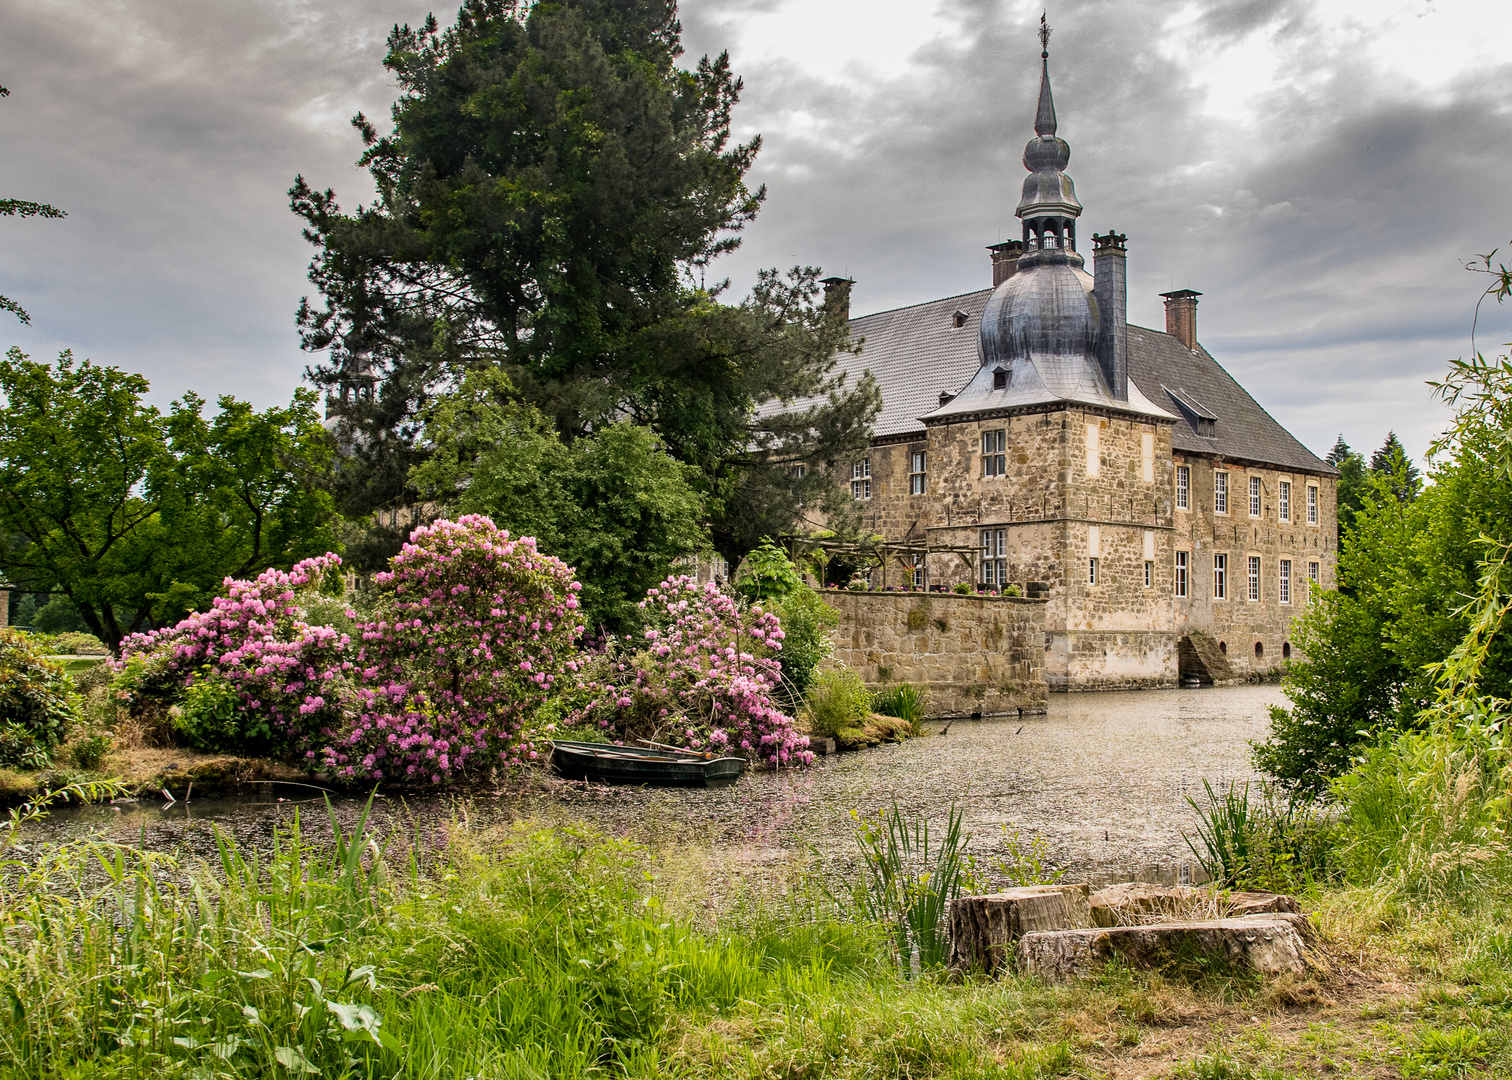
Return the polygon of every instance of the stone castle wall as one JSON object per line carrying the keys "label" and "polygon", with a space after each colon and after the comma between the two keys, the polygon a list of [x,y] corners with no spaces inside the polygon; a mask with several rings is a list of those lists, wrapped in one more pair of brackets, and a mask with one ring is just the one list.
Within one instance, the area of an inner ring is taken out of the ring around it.
{"label": "stone castle wall", "polygon": [[1044,711],[1048,689],[1044,676],[1044,601],[1018,598],[926,593],[825,591],[820,595],[839,613],[840,623],[833,633],[835,660],[854,669],[870,689],[907,682],[927,689],[931,715],[944,716]]}
{"label": "stone castle wall", "polygon": [[[1310,585],[1309,565],[1316,562],[1320,587],[1334,587],[1337,563],[1336,478],[1179,453],[1173,464],[1190,468],[1191,488],[1188,507],[1175,509],[1175,550],[1187,553],[1191,569],[1187,597],[1175,599],[1175,626],[1178,637],[1205,632],[1215,640],[1236,676],[1272,673],[1292,657],[1291,624],[1307,607]],[[1217,597],[1213,556],[1227,555],[1226,597]],[[1227,474],[1228,505],[1226,514],[1216,511],[1215,473]],[[1250,557],[1260,558],[1260,599],[1250,600],[1248,566]],[[1318,488],[1318,521],[1307,523],[1307,487]],[[1250,479],[1260,479],[1261,504],[1257,515],[1250,514]],[[1280,579],[1283,559],[1291,562],[1289,598],[1283,596]],[[1291,484],[1289,505],[1283,517],[1279,494],[1282,481]]]}

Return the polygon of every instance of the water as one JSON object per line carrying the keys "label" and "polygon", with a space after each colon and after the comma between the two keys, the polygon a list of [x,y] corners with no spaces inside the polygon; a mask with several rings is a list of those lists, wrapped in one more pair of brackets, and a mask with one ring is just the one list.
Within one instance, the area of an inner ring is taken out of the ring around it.
{"label": "water", "polygon": [[[374,815],[380,833],[396,828],[437,842],[458,815],[480,824],[528,815],[563,822],[580,820],[638,839],[734,849],[755,862],[782,860],[809,848],[825,859],[849,859],[855,850],[850,810],[872,810],[896,800],[903,809],[942,821],[953,802],[962,809],[973,852],[987,860],[1004,853],[1004,830],[1047,840],[1052,859],[1069,867],[1072,878],[1098,882],[1138,878],[1173,882],[1191,871],[1192,858],[1183,838],[1196,819],[1185,797],[1202,795],[1202,781],[1218,784],[1253,779],[1248,745],[1268,732],[1267,706],[1283,701],[1276,685],[1051,696],[1046,716],[956,721],[942,735],[821,759],[814,769],[750,774],[724,789],[563,789],[542,784],[493,796],[380,801]],[[152,801],[63,810],[27,832],[30,843],[62,842],[92,833],[156,849],[211,855],[211,822],[233,833],[241,844],[267,847],[277,826],[299,807],[307,820],[325,821],[324,804],[314,791],[282,786],[235,798],[206,799],[166,806]],[[349,827],[362,801],[342,798],[337,811]]]}

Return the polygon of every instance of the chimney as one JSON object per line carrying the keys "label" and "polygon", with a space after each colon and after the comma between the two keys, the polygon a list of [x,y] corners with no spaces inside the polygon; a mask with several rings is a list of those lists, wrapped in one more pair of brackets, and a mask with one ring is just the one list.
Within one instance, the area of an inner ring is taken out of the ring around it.
{"label": "chimney", "polygon": [[987,250],[991,251],[992,271],[992,283],[995,288],[1016,274],[1019,257],[1023,251],[1022,241],[1011,240],[988,246]]}
{"label": "chimney", "polygon": [[1126,248],[1126,235],[1111,231],[1101,236],[1094,234],[1094,294],[1097,299],[1101,322],[1099,344],[1099,365],[1113,397],[1120,401],[1128,401]]}
{"label": "chimney", "polygon": [[829,277],[821,280],[825,292],[824,299],[824,308],[828,312],[837,314],[842,321],[850,320],[850,294],[854,279],[838,277]]}
{"label": "chimney", "polygon": [[1203,294],[1192,290],[1179,290],[1162,294],[1166,304],[1166,332],[1177,339],[1189,350],[1195,350],[1197,346],[1196,317],[1197,297]]}

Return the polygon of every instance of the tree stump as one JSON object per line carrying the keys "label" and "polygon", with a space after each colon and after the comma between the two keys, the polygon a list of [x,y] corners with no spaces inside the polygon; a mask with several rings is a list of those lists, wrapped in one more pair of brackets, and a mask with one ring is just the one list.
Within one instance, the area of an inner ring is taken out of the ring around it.
{"label": "tree stump", "polygon": [[960,970],[979,970],[993,975],[1015,957],[1015,945],[1025,934],[1038,931],[1062,930],[1090,926],[1089,889],[1085,884],[1023,887],[987,895],[962,897],[952,901],[949,911],[949,926],[951,941],[951,965]]}
{"label": "tree stump", "polygon": [[1304,941],[1290,920],[1301,917],[1289,912],[1284,916],[1253,916],[1245,918],[1027,933],[1018,943],[1017,957],[1024,970],[1053,982],[1063,982],[1093,974],[1105,962],[1116,957],[1134,967],[1210,971],[1216,967],[1253,972],[1265,976],[1304,972],[1308,965]]}

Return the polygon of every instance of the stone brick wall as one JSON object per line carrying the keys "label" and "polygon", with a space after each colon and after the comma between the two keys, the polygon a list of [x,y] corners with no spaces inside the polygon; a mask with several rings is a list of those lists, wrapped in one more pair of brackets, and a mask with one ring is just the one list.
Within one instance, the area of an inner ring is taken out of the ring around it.
{"label": "stone brick wall", "polygon": [[1044,671],[1044,600],[950,594],[825,591],[821,595],[840,615],[840,623],[833,633],[836,660],[856,670],[870,689],[908,681],[928,690],[932,715],[945,716],[1044,711],[1047,693]]}
{"label": "stone brick wall", "polygon": [[[1274,672],[1292,655],[1291,624],[1305,609],[1309,594],[1309,564],[1317,563],[1320,586],[1331,589],[1337,577],[1336,478],[1195,455],[1177,455],[1173,464],[1190,468],[1191,490],[1188,507],[1176,509],[1175,550],[1187,552],[1191,570],[1187,597],[1175,600],[1175,627],[1178,638],[1199,631],[1214,637],[1236,676]],[[1215,597],[1214,555],[1227,555],[1227,597]],[[1226,514],[1215,509],[1215,473],[1227,474],[1228,505]],[[1248,561],[1252,557],[1260,558],[1260,599],[1249,599]],[[1318,523],[1307,523],[1307,487],[1318,488]],[[1290,601],[1283,601],[1280,578],[1281,560],[1291,561]],[[1259,515],[1250,515],[1250,479],[1260,479],[1261,502]],[[1289,514],[1282,518],[1279,496],[1281,482],[1291,483]]]}

